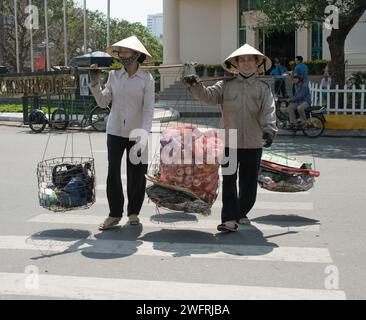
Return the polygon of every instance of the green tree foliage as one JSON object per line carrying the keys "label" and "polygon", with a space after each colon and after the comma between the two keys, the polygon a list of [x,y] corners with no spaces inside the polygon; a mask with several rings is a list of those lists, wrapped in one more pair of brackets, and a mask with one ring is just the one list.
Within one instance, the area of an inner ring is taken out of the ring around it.
{"label": "green tree foliage", "polygon": [[339,10],[339,29],[333,28],[327,40],[330,50],[332,63],[330,65],[330,70],[334,83],[342,85],[345,83],[345,56],[344,52],[345,46],[345,41],[349,33],[362,16],[366,9],[366,1],[364,0],[267,0],[256,0],[257,10],[263,11],[268,18],[268,21],[262,23],[260,27],[268,33],[275,31],[293,31],[303,27],[310,28],[314,22],[324,22],[329,15],[326,11],[327,6],[332,5],[336,6]]}
{"label": "green tree foliage", "polygon": [[[111,18],[110,33],[110,40],[111,44],[121,40],[132,35],[136,35],[144,44],[153,57],[155,61],[162,61],[163,50],[161,45],[148,31],[146,27],[139,23],[131,23],[125,20]],[[48,11],[49,41],[54,43],[54,47],[50,49],[51,65],[64,65],[64,41],[63,18],[63,0],[48,0]],[[67,7],[68,49],[68,60],[80,54],[80,50],[84,44],[83,9],[77,6],[75,0],[67,0]],[[87,10],[88,17],[87,34],[88,47],[95,51],[106,51],[107,42],[106,35],[107,25],[107,17],[103,12]],[[25,12],[25,7],[29,4],[28,0],[17,0],[19,36],[20,67],[21,71],[30,71],[30,32],[25,26],[25,21],[28,15]],[[15,34],[14,25],[9,25],[4,27],[4,40],[0,44],[4,56],[3,63],[12,71],[16,71],[15,40]],[[36,46],[45,40],[44,0],[33,0],[33,5],[37,6],[39,10],[39,30],[33,30],[34,51],[44,51]],[[10,18],[14,17],[13,0],[3,0],[3,15]]]}

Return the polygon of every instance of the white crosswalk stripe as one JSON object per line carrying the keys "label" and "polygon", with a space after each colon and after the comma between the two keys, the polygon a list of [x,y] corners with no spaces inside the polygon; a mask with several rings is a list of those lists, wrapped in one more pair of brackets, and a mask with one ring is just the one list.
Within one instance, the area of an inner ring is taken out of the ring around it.
{"label": "white crosswalk stripe", "polygon": [[[262,210],[271,210],[290,211],[299,210],[306,211],[310,211],[314,209],[313,204],[309,202],[279,202],[261,201],[257,201],[253,209]],[[96,200],[96,204],[101,205],[107,205],[108,201],[107,198],[97,197]],[[212,208],[222,208],[222,201],[217,201],[213,204]],[[147,201],[143,205],[153,207],[157,206],[153,202]]]}
{"label": "white crosswalk stripe", "polygon": [[[215,230],[217,225],[221,223],[217,220],[209,219],[202,219],[194,221],[174,219],[161,217],[161,218],[152,219],[141,217],[139,218],[144,227],[155,228],[168,228],[175,229],[198,230],[204,229],[207,230]],[[274,221],[265,221],[265,223],[260,223],[252,222],[252,226],[239,226],[239,230],[253,230],[268,231],[291,232],[301,232],[305,231],[314,232],[319,232],[320,228],[319,224],[306,224],[299,222],[289,222],[283,221],[279,223]],[[77,215],[63,214],[59,215],[41,214],[30,219],[29,222],[38,223],[61,224],[90,225],[97,225],[102,222],[105,217],[104,216],[90,215]],[[122,220],[123,225],[128,220]]]}
{"label": "white crosswalk stripe", "polygon": [[27,250],[53,253],[81,251],[91,253],[111,254],[120,255],[135,255],[169,257],[174,257],[178,252],[180,256],[186,256],[190,258],[213,259],[242,260],[269,261],[294,262],[325,263],[332,263],[332,259],[327,248],[310,248],[243,245],[214,244],[204,243],[177,243],[159,242],[155,243],[139,240],[135,241],[103,240],[93,238],[83,239],[72,239],[62,238],[50,239],[36,236],[32,237],[22,236],[0,236],[0,249],[13,250]]}
{"label": "white crosswalk stripe", "polygon": [[123,279],[97,278],[54,275],[39,275],[39,283],[38,288],[27,287],[25,284],[29,275],[14,273],[0,273],[0,294],[40,296],[68,299],[72,299],[131,300],[149,300],[152,298],[159,300],[200,300],[204,299],[211,300],[225,299],[232,300],[250,300],[259,299],[270,300],[285,299],[302,300],[306,299],[323,300],[335,299],[336,300],[344,300],[346,297],[344,292],[336,290],[317,290],[290,288],[260,287],[249,286],[227,285],[199,283],[187,283],[168,281],[154,281]]}
{"label": "white crosswalk stripe", "polygon": [[[309,192],[308,191],[304,192],[293,193],[277,192],[268,191],[268,190],[258,187],[257,193],[260,194],[278,196],[308,196],[309,194]],[[107,186],[105,185],[107,184],[98,184],[97,187],[97,191],[105,191]],[[123,189],[126,190],[127,190],[127,185],[125,184],[123,184]],[[220,194],[222,190],[221,186],[220,185],[219,192]],[[125,179],[123,176],[122,179]]]}

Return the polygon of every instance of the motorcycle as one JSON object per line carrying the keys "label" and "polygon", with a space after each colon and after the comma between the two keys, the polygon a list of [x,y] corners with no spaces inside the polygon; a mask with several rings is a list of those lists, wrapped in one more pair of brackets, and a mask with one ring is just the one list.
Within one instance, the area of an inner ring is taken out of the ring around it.
{"label": "motorcycle", "polygon": [[[296,134],[298,131],[302,131],[305,136],[312,138],[316,138],[322,135],[325,129],[326,120],[324,115],[326,114],[326,108],[319,106],[312,106],[305,110],[307,118],[304,124],[293,127],[290,126],[288,111],[287,110],[289,103],[288,99],[275,96],[275,101],[276,107],[277,125],[278,127]],[[297,115],[299,117],[298,112]]]}

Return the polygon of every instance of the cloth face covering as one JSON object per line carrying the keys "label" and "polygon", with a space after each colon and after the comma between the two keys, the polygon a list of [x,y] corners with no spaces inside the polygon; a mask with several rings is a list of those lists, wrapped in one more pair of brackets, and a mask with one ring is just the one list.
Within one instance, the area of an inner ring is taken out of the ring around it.
{"label": "cloth face covering", "polygon": [[136,54],[128,58],[124,58],[120,57],[120,61],[123,65],[124,67],[128,67],[132,64],[139,58],[140,54],[141,53],[136,53]]}

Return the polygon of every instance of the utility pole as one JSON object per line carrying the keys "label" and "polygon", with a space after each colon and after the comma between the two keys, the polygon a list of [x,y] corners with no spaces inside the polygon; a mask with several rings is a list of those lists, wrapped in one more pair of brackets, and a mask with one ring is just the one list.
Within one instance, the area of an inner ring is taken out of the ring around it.
{"label": "utility pole", "polygon": [[110,45],[110,0],[107,0],[107,47],[111,46]]}
{"label": "utility pole", "polygon": [[84,54],[86,54],[87,42],[87,15],[86,4],[86,0],[84,0]]}
{"label": "utility pole", "polygon": [[65,56],[64,65],[67,66],[68,64],[68,47],[67,42],[68,44],[67,26],[67,0],[64,0],[63,3],[63,11],[64,29],[64,58]]}
{"label": "utility pole", "polygon": [[46,57],[47,71],[51,70],[50,69],[50,63],[49,46],[49,41],[48,24],[48,4],[47,0],[44,1],[45,13],[45,39],[46,53]]}
{"label": "utility pole", "polygon": [[19,46],[18,31],[18,27],[17,10],[17,0],[14,0],[14,10],[15,28],[15,33],[16,51],[16,65],[17,73],[21,72],[20,71],[19,54]]}

